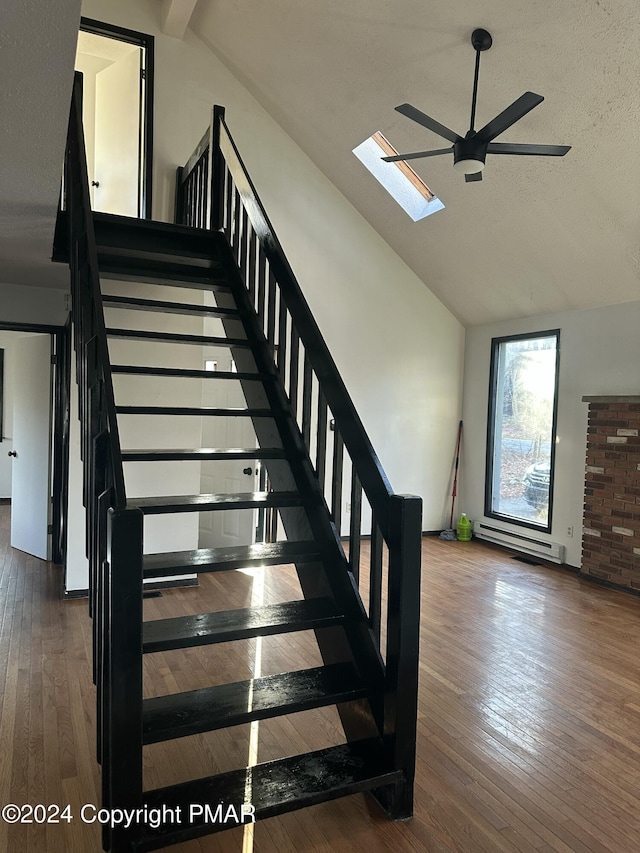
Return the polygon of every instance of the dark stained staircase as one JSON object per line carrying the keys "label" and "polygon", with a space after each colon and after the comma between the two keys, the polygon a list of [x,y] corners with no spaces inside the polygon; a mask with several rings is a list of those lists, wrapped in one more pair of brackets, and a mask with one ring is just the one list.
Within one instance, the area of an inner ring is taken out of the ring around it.
{"label": "dark stained staircase", "polygon": [[[209,226],[173,225],[90,213],[80,120],[80,89],[75,87],[66,163],[66,212],[63,217],[70,249],[58,248],[58,257],[70,258],[77,379],[79,388],[95,676],[98,704],[98,756],[103,772],[103,806],[108,808],[187,807],[189,803],[244,804],[253,808],[236,820],[214,823],[204,817],[153,828],[143,822],[103,831],[104,847],[115,852],[152,850],[231,826],[363,791],[371,791],[394,820],[412,816],[419,618],[421,500],[394,495],[225,126],[221,109],[216,108],[208,140],[188,174],[179,174],[178,219]],[[327,706],[337,707],[347,743],[159,789],[143,790],[143,748],[147,745]],[[142,696],[144,655],[313,630],[323,665],[149,698]],[[254,607],[143,621],[144,583],[215,572],[221,581],[237,569],[296,565],[301,598]],[[229,513],[248,509],[258,510],[264,519],[262,540],[232,546],[147,554],[143,534],[143,518],[188,513]],[[250,463],[259,459],[264,474],[258,491],[212,494],[129,495],[125,487],[129,465],[206,462],[223,464],[229,460]],[[120,437],[122,418],[250,418],[256,438],[256,447],[121,448]],[[247,405],[233,408],[170,405],[126,405],[118,401],[118,376],[143,383],[150,378],[240,384]],[[121,341],[136,341],[141,353],[147,343],[222,348],[230,354],[235,370],[213,372],[192,368],[113,363],[109,353]],[[132,320],[142,312],[218,320],[225,334],[212,335],[138,329]],[[176,298],[102,293],[100,278],[173,288]],[[343,483],[350,484],[350,534],[343,542]],[[369,560],[360,559],[362,538],[369,538]],[[211,304],[201,304],[198,292],[206,293]]]}

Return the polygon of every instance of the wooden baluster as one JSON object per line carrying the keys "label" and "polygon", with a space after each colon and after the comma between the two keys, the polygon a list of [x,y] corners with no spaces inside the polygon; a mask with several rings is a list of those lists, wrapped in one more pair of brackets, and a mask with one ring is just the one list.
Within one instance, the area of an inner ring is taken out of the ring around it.
{"label": "wooden baluster", "polygon": [[338,533],[341,534],[342,502],[343,457],[344,445],[340,434],[336,427],[334,434],[333,460],[332,471],[331,506],[331,514]]}
{"label": "wooden baluster", "polygon": [[369,623],[376,639],[380,642],[382,604],[382,578],[383,556],[383,539],[374,512],[372,512],[370,552],[369,587]]}
{"label": "wooden baluster", "polygon": [[235,188],[232,176],[227,166],[226,171],[226,193],[225,206],[226,210],[225,219],[225,231],[228,241],[231,242],[233,217],[233,202],[235,194]]}
{"label": "wooden baluster", "polygon": [[241,200],[237,187],[234,192],[234,223],[232,241],[231,243],[234,257],[237,263],[239,261],[240,231],[240,220],[242,207]]}
{"label": "wooden baluster", "polygon": [[246,208],[242,207],[241,224],[240,249],[239,253],[238,264],[245,287],[247,286],[248,274],[247,260],[248,244],[249,220]]}
{"label": "wooden baluster", "polygon": [[257,235],[252,231],[252,237],[249,244],[248,275],[248,290],[251,303],[255,306],[256,284],[256,260],[259,243]]}
{"label": "wooden baluster", "polygon": [[360,570],[361,534],[361,517],[362,495],[362,488],[355,469],[352,463],[351,502],[350,527],[349,552],[349,562],[357,584],[359,580]]}
{"label": "wooden baluster", "polygon": [[310,363],[305,352],[303,359],[303,383],[302,406],[302,419],[301,430],[304,441],[308,451],[310,452],[311,421],[312,403],[312,388],[313,376]]}
{"label": "wooden baluster", "polygon": [[267,271],[266,272],[267,263],[266,256],[261,248],[258,258],[258,279],[257,302],[256,310],[259,318],[261,328],[264,330],[265,310],[265,295]]}
{"label": "wooden baluster", "polygon": [[280,290],[278,326],[278,342],[277,365],[281,375],[283,383],[285,380],[287,349],[287,312],[282,293]]}
{"label": "wooden baluster", "polygon": [[292,325],[290,343],[290,356],[289,361],[290,365],[289,372],[289,397],[294,416],[297,420],[298,383],[299,375],[299,337],[297,332]]}
{"label": "wooden baluster", "polygon": [[267,328],[266,335],[272,354],[275,358],[275,346],[276,308],[277,286],[273,271],[269,268],[268,281],[267,312]]}
{"label": "wooden baluster", "polygon": [[208,223],[207,218],[209,199],[208,200],[209,179],[209,163],[207,158],[203,154],[202,167],[201,196],[200,211],[200,228],[206,228]]}
{"label": "wooden baluster", "polygon": [[321,489],[324,495],[325,484],[326,462],[327,426],[327,405],[321,388],[318,389],[317,412],[316,460],[316,475],[319,481]]}

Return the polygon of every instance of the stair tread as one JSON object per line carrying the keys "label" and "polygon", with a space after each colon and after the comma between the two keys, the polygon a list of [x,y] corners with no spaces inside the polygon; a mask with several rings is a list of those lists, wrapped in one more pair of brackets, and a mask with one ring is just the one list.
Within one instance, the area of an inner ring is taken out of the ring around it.
{"label": "stair tread", "polygon": [[106,294],[102,297],[105,307],[138,310],[155,311],[163,313],[192,314],[216,317],[239,317],[239,310],[230,308],[220,308],[216,306],[207,306],[185,303],[111,295]]}
{"label": "stair tread", "polygon": [[227,408],[199,407],[158,406],[121,405],[116,407],[116,414],[141,415],[163,415],[167,414],[176,415],[227,417],[270,417],[274,418],[283,415],[269,408],[247,408],[231,407]]}
{"label": "stair tread", "polygon": [[170,575],[209,571],[228,571],[233,569],[264,565],[284,565],[299,562],[313,562],[320,559],[315,543],[311,541],[283,541],[272,543],[258,543],[250,545],[215,548],[207,548],[183,551],[149,554],[143,555],[143,573],[145,578],[155,578]]}
{"label": "stair tread", "polygon": [[144,514],[159,514],[171,512],[192,511],[207,511],[231,509],[244,509],[289,506],[299,506],[301,502],[300,495],[296,492],[282,492],[257,492],[241,493],[162,496],[131,498],[127,500],[127,508],[140,508]]}
{"label": "stair tread", "polygon": [[211,292],[228,294],[232,291],[227,280],[219,277],[196,275],[188,274],[184,271],[168,272],[162,272],[156,268],[145,268],[133,269],[124,262],[119,264],[103,264],[99,266],[101,280],[116,280],[129,281],[134,279],[138,282],[149,284],[158,284],[195,289],[201,289]]}
{"label": "stair tread", "polygon": [[107,278],[112,277],[137,279],[156,281],[177,281],[208,286],[206,287],[213,290],[212,285],[221,285],[226,291],[230,290],[228,282],[222,273],[219,265],[212,267],[203,267],[196,264],[163,262],[154,263],[152,259],[129,256],[125,253],[116,255],[100,253],[98,249],[98,265],[100,273]]}
{"label": "stair tread", "polygon": [[148,744],[191,735],[196,733],[235,726],[248,722],[363,698],[368,692],[366,684],[362,682],[351,663],[340,663],[251,679],[143,700],[143,743]]}
{"label": "stair tread", "polygon": [[149,375],[173,377],[231,380],[237,381],[242,380],[250,380],[263,381],[272,380],[276,377],[270,375],[257,373],[226,371],[215,371],[181,368],[150,367],[135,365],[111,365],[111,374],[136,375]]}
{"label": "stair tread", "polygon": [[379,740],[370,739],[331,747],[205,778],[143,792],[143,803],[150,808],[179,807],[183,822],[174,825],[166,824],[154,830],[143,824],[137,850],[149,851],[169,843],[183,841],[228,828],[235,824],[221,820],[213,823],[206,815],[189,815],[190,804],[209,803],[213,813],[218,803],[223,803],[223,817],[228,804],[236,804],[239,813],[241,803],[255,806],[255,818],[259,821],[290,811],[398,782],[402,779],[402,771],[391,769]]}
{"label": "stair tread", "polygon": [[152,269],[161,274],[168,273],[173,274],[185,272],[189,275],[195,275],[203,278],[208,277],[221,277],[222,266],[219,261],[203,258],[194,258],[192,263],[188,257],[181,258],[178,254],[175,259],[168,259],[160,250],[155,258],[153,253],[149,253],[131,248],[119,247],[103,247],[98,244],[97,248],[99,269],[103,269],[112,266],[125,266],[133,272],[140,269]]}
{"label": "stair tread", "polygon": [[212,257],[211,252],[203,252],[184,250],[177,247],[173,251],[162,245],[131,245],[125,246],[120,242],[101,239],[96,243],[99,261],[107,261],[111,258],[133,260],[138,263],[145,262],[155,265],[183,266],[205,272],[219,271],[223,268],[218,258]]}
{"label": "stair tread", "polygon": [[199,448],[197,449],[147,449],[123,450],[121,455],[124,462],[141,461],[167,461],[190,460],[226,460],[285,459],[290,457],[290,453],[281,448]]}
{"label": "stair tread", "polygon": [[331,598],[299,600],[264,606],[147,621],[143,626],[143,652],[148,653],[262,636],[307,630],[340,624],[342,617]]}
{"label": "stair tread", "polygon": [[161,342],[167,342],[229,347],[251,347],[250,342],[245,338],[234,338],[200,335],[139,330],[120,328],[106,328],[107,337],[118,338],[125,338],[135,340],[151,340]]}

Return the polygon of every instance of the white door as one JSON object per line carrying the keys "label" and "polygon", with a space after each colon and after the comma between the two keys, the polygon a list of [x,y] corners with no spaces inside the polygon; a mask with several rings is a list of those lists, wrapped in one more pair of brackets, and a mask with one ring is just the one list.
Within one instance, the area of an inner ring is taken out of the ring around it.
{"label": "white door", "polygon": [[134,217],[139,216],[139,201],[141,158],[141,76],[142,48],[127,44],[130,52],[99,72],[95,79],[95,119],[94,180],[93,209],[101,212]]}
{"label": "white door", "polygon": [[[222,510],[208,513],[201,513],[200,519],[199,540],[200,547],[229,547],[254,543],[257,518],[257,510]],[[248,493],[256,490],[257,472],[257,460],[217,461],[202,462],[201,475],[201,492],[206,493]],[[218,418],[204,416],[202,428],[202,447],[219,448],[229,447],[252,448],[256,446],[256,437],[250,418],[240,417]],[[203,405],[207,407],[232,408],[245,408],[246,404],[239,382],[224,380],[204,380]],[[215,367],[223,372],[234,368],[226,353],[218,362],[214,357],[205,363],[207,369]]]}
{"label": "white door", "polygon": [[51,464],[52,374],[51,359],[51,337],[47,335],[34,335],[18,340],[15,348],[13,438],[12,483],[11,546],[45,560],[50,558],[50,538],[48,531],[51,496],[50,478]]}

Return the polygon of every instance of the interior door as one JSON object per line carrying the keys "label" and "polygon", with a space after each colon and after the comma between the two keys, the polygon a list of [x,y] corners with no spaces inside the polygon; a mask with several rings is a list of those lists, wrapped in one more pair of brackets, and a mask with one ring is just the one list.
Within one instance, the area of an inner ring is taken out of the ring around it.
{"label": "interior door", "polygon": [[129,44],[130,52],[99,72],[95,79],[95,132],[93,209],[97,211],[125,216],[138,217],[140,208],[141,143],[142,123],[141,94],[142,48]]}
{"label": "interior door", "polygon": [[51,501],[51,448],[52,392],[51,335],[33,335],[18,340],[15,350],[13,436],[11,535],[11,546],[45,560],[51,558],[50,537],[48,530]]}
{"label": "interior door", "polygon": [[[254,543],[257,515],[256,510],[225,510],[201,514],[199,534],[200,547],[229,547]],[[218,462],[203,462],[201,470],[201,488],[203,493],[245,493],[255,491],[258,473],[256,459]],[[256,446],[256,438],[250,418],[238,417],[221,418],[217,417],[203,417],[202,446],[219,448],[230,447],[252,448]],[[245,408],[246,403],[239,383],[231,381],[204,380],[203,403],[204,407]],[[205,363],[206,369],[231,370],[235,366],[223,357],[220,361],[210,360]]]}

